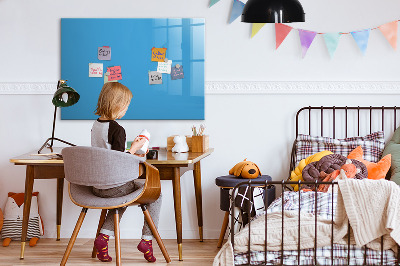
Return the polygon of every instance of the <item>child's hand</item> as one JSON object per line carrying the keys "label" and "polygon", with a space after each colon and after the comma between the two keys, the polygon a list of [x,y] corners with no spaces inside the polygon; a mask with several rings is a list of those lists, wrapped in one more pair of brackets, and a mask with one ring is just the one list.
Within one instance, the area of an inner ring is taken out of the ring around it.
{"label": "child's hand", "polygon": [[149,151],[149,150],[148,148],[145,154],[135,154],[137,153],[133,154],[139,157],[146,157],[146,156]]}
{"label": "child's hand", "polygon": [[142,138],[136,137],[134,141],[132,142],[131,147],[129,150],[129,151],[131,154],[135,154],[136,152],[137,151],[144,145],[147,140],[144,138]]}

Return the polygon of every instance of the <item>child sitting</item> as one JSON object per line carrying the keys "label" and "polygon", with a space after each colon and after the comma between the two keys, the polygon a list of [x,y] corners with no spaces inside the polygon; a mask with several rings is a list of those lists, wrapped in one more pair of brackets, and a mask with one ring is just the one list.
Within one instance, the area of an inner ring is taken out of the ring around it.
{"label": "child sitting", "polygon": [[[104,85],[100,93],[95,114],[100,116],[93,124],[91,132],[91,146],[98,147],[125,152],[126,133],[123,127],[114,120],[122,118],[125,114],[132,98],[132,92],[125,86],[116,82],[109,82]],[[114,235],[114,222],[113,216],[116,210],[108,210],[106,218],[99,235],[94,242],[95,247],[97,250],[97,256],[99,260],[108,262],[113,260],[108,253],[108,245],[109,237]],[[120,197],[142,188],[145,184],[135,181],[138,176],[132,176],[132,181],[118,186],[104,187],[93,187],[92,191],[94,195],[105,198]],[[142,232],[142,239],[137,247],[139,251],[144,252],[144,258],[150,262],[155,262],[156,258],[153,255],[152,242],[152,233],[148,224],[145,220]],[[159,217],[162,198],[160,193],[160,197],[153,203],[147,204],[147,208],[156,226],[158,226]],[[135,154],[146,142],[146,138],[136,138],[133,142],[128,152],[136,156],[144,157],[145,153],[141,155]],[[120,220],[127,207],[125,207],[118,209]]]}

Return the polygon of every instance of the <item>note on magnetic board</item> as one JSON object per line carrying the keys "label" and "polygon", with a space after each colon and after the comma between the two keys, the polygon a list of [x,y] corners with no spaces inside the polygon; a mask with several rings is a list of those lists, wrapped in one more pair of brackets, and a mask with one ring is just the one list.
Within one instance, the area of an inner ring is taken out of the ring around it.
{"label": "note on magnetic board", "polygon": [[183,79],[184,77],[183,66],[178,65],[174,65],[176,66],[172,67],[171,72],[171,80]]}
{"label": "note on magnetic board", "polygon": [[149,84],[162,84],[162,74],[156,71],[149,71]]}
{"label": "note on magnetic board", "polygon": [[98,47],[98,60],[111,60],[111,47],[107,46],[102,46],[104,47]]}
{"label": "note on magnetic board", "polygon": [[172,60],[168,60],[168,62],[158,62],[157,72],[162,73],[170,74],[171,72],[171,70]]}
{"label": "note on magnetic board", "polygon": [[89,63],[89,77],[102,77],[103,75],[103,63]]}
{"label": "note on magnetic board", "polygon": [[121,66],[113,66],[111,67],[107,67],[107,72],[111,73],[110,74],[108,77],[108,81],[113,81],[120,80],[122,79]]}
{"label": "note on magnetic board", "polygon": [[110,81],[108,77],[109,77],[110,73],[111,72],[105,72],[104,75],[104,84],[108,82],[119,82],[116,80]]}
{"label": "note on magnetic board", "polygon": [[155,48],[154,46],[151,50],[152,52],[151,61],[162,62],[164,62],[166,57],[166,52],[167,48]]}

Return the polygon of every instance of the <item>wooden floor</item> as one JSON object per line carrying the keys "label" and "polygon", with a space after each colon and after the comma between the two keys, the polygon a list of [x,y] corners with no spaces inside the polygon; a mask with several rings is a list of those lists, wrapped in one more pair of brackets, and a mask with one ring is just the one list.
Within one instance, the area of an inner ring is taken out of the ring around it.
{"label": "wooden floor", "polygon": [[[122,265],[167,265],[171,266],[176,265],[212,265],[213,259],[219,250],[216,248],[217,244],[217,240],[204,240],[204,242],[199,242],[199,240],[183,240],[183,261],[178,261],[178,252],[176,240],[163,240],[172,261],[169,265],[166,263],[156,242],[154,240],[153,247],[157,260],[155,264],[150,264],[143,258],[143,254],[136,249],[136,247],[140,240],[121,240],[122,254]],[[20,242],[12,241],[9,247],[4,247],[0,246],[0,265],[59,265],[68,243],[69,239],[63,239],[59,242],[54,239],[40,239],[36,247],[26,247],[24,260],[19,260],[20,248]],[[113,262],[109,263],[100,262],[99,260],[91,258],[91,253],[93,245],[93,240],[89,239],[77,239],[68,260],[67,265],[115,265],[114,259],[114,244],[112,238],[110,242],[109,253],[113,258]]]}

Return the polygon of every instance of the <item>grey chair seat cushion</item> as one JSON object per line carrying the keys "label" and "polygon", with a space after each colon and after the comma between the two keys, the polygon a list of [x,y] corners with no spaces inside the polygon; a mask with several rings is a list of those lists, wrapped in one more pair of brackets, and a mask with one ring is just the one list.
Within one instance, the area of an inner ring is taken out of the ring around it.
{"label": "grey chair seat cushion", "polygon": [[[144,186],[137,190],[125,196],[112,198],[102,198],[97,196],[92,193],[92,187],[88,186],[79,185],[70,183],[70,194],[73,200],[80,205],[93,207],[96,208],[96,207],[100,208],[116,206],[129,202],[136,198],[143,190]],[[135,182],[145,182],[145,180],[135,180]]]}

